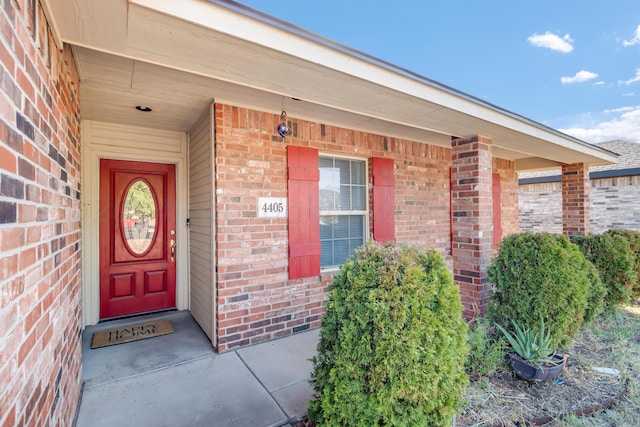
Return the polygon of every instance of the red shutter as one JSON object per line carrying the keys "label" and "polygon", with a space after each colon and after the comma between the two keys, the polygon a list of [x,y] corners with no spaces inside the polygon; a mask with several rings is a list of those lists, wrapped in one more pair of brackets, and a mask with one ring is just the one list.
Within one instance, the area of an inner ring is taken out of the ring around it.
{"label": "red shutter", "polygon": [[287,146],[288,162],[288,218],[289,240],[289,278],[293,279],[312,276],[320,274],[320,254],[321,250],[319,228],[319,177],[318,150],[304,147]]}
{"label": "red shutter", "polygon": [[500,173],[492,173],[492,188],[493,210],[493,248],[497,249],[498,245],[502,238],[501,204],[501,194]]}
{"label": "red shutter", "polygon": [[395,227],[394,212],[395,208],[394,191],[395,184],[394,167],[393,159],[377,158],[372,158],[373,198],[372,202],[373,208],[373,240],[383,243],[391,241],[395,243]]}

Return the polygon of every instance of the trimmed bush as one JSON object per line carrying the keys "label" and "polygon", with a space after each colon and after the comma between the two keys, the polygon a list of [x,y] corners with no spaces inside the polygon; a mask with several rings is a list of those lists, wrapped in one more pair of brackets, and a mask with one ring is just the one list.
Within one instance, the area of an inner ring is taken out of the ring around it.
{"label": "trimmed bush", "polygon": [[551,340],[553,348],[560,348],[570,345],[577,334],[585,316],[589,294],[590,280],[587,275],[588,263],[577,247],[565,236],[546,233],[521,233],[507,236],[500,244],[498,253],[494,258],[488,270],[488,280],[495,285],[496,291],[490,300],[488,318],[504,327],[508,331],[513,332],[512,320],[525,328],[536,330],[542,319],[551,333]]}
{"label": "trimmed bush", "polygon": [[637,283],[637,274],[635,270],[635,258],[630,249],[628,241],[621,236],[608,234],[601,235],[579,236],[572,237],[572,242],[576,244],[584,255],[597,269],[600,277],[606,288],[605,303],[605,310],[609,311],[620,305],[628,302]]}
{"label": "trimmed bush", "polygon": [[638,277],[636,284],[632,290],[632,297],[636,298],[640,297],[640,231],[625,229],[627,230],[609,230],[605,233],[615,236],[619,236],[625,238],[629,244],[630,249],[634,256],[635,260],[635,270]]}
{"label": "trimmed bush", "polygon": [[588,260],[585,271],[590,283],[588,301],[584,316],[584,322],[593,322],[599,315],[605,311],[605,300],[607,293],[607,289],[601,279],[597,268]]}
{"label": "trimmed bush", "polygon": [[312,380],[316,398],[309,403],[309,417],[322,426],[440,426],[451,425],[453,417],[461,405],[463,393],[468,381],[464,368],[467,351],[467,327],[462,318],[462,307],[457,289],[441,255],[434,251],[405,246],[381,245],[370,241],[346,261],[342,268],[334,277],[323,322],[317,354],[313,359]]}

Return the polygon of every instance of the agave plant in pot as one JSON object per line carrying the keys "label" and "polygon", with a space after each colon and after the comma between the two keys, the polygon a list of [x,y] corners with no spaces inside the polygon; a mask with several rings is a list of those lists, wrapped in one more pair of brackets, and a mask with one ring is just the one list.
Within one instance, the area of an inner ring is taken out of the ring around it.
{"label": "agave plant in pot", "polygon": [[514,333],[509,332],[499,324],[495,324],[512,346],[513,351],[509,353],[510,364],[518,376],[523,379],[533,381],[542,381],[556,378],[565,366],[568,354],[559,352],[552,348],[549,331],[545,332],[545,325],[543,319],[540,317],[540,327],[537,333],[530,329],[521,327],[517,322],[513,321]]}

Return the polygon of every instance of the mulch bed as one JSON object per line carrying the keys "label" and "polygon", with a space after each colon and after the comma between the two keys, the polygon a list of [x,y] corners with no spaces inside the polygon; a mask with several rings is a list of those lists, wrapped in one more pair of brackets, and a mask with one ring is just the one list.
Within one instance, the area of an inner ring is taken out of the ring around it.
{"label": "mulch bed", "polygon": [[[582,346],[577,342],[567,362],[567,368],[557,377],[563,381],[552,380],[539,383],[520,380],[508,367],[487,377],[473,378],[467,390],[462,413],[456,417],[456,426],[492,426],[548,425],[555,418],[561,418],[572,414],[581,415],[597,412],[612,406],[623,396],[626,390],[626,383],[620,376],[600,373],[592,369],[593,366],[602,366],[603,357],[599,357],[598,350],[591,347]],[[293,424],[294,427],[315,427],[314,422],[305,419]]]}

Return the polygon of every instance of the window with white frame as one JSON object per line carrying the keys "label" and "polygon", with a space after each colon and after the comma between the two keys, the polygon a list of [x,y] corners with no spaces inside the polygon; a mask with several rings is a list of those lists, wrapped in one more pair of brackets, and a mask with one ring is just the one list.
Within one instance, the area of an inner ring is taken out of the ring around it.
{"label": "window with white frame", "polygon": [[320,224],[320,237],[321,249],[320,264],[322,268],[329,268],[341,266],[354,249],[364,244],[367,235],[368,223],[367,178],[367,162],[363,160],[321,155],[319,159],[319,170],[320,174],[319,189]]}

